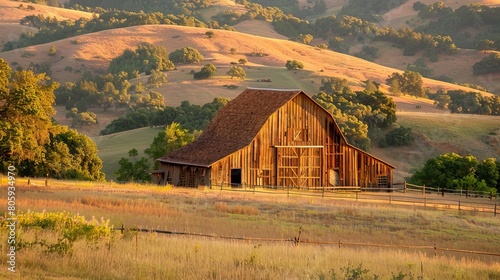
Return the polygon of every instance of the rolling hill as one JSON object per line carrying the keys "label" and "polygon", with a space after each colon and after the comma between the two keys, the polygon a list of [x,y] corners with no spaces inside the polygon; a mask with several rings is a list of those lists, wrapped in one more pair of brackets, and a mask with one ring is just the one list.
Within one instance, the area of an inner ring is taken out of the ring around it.
{"label": "rolling hill", "polygon": [[[167,106],[177,106],[185,99],[194,104],[205,104],[218,96],[234,98],[246,87],[289,88],[300,88],[311,95],[317,93],[322,77],[333,77],[346,78],[355,90],[362,88],[364,81],[369,79],[383,84],[387,76],[396,71],[403,70],[421,56],[406,57],[401,54],[401,50],[382,42],[371,42],[380,49],[380,56],[374,63],[351,56],[290,41],[275,32],[270,23],[259,21],[244,21],[234,27],[240,32],[214,30],[215,38],[208,38],[205,34],[207,29],[176,26],[157,25],[139,26],[101,31],[44,44],[0,53],[1,57],[14,66],[28,67],[30,63],[47,63],[51,66],[52,76],[57,82],[77,81],[86,69],[95,75],[106,70],[111,60],[128,48],[133,49],[142,42],[162,45],[170,52],[176,49],[189,46],[198,49],[206,59],[196,65],[178,65],[177,70],[168,72],[168,83],[157,89],[165,98]],[[473,153],[480,158],[500,156],[497,136],[500,132],[500,117],[476,117],[452,115],[435,107],[430,100],[405,97],[393,97],[398,107],[398,124],[410,127],[418,134],[419,143],[405,149],[378,149],[373,144],[372,152],[399,167],[397,178],[404,178],[411,169],[423,163],[425,159],[443,152],[454,151],[464,153]],[[489,54],[470,50],[459,50],[458,55],[441,57],[439,61],[432,64],[436,75],[446,75],[457,81],[482,85],[494,90],[498,89],[500,77],[493,75],[474,77],[472,73],[472,65]],[[36,10],[31,12],[18,8],[19,2],[0,0],[0,32],[0,41],[16,39],[20,32],[35,31],[29,27],[18,25],[19,19],[29,14],[40,13],[56,17],[60,20],[68,18],[91,17],[92,14],[32,4]],[[149,143],[133,144],[125,139],[135,138],[124,133],[114,138],[126,142],[121,150],[104,148],[115,144],[107,144],[107,138],[95,138],[105,163],[105,171],[113,173],[113,165],[133,147],[147,147]],[[403,24],[416,13],[408,2],[385,15],[386,20],[382,24],[389,26]],[[95,126],[76,128],[90,136],[97,137],[99,131],[113,119],[121,115],[124,111],[103,113],[101,108],[92,108],[98,114],[99,124]],[[245,80],[231,79],[226,73],[231,64],[243,57],[248,59],[245,69],[247,76]],[[198,71],[206,63],[212,63],[218,68],[214,78],[206,80],[193,80],[190,70]],[[472,90],[464,87],[425,78],[425,86],[435,90],[439,88]],[[219,1],[217,6],[206,12],[205,17],[224,9],[242,9],[230,1]],[[288,71],[284,66],[287,60],[301,60],[305,66],[304,70]],[[70,121],[66,119],[64,107],[57,107],[56,121],[69,125]],[[345,1],[325,1],[329,12],[338,11]],[[473,1],[444,1],[448,6],[456,7]],[[52,45],[57,49],[57,56],[49,56],[48,51]],[[500,5],[500,1],[481,1],[485,4]],[[236,85],[237,89],[227,89],[222,85]],[[143,75],[132,83],[147,80]],[[465,128],[447,133],[457,126]],[[266,84],[257,80],[270,79]],[[236,53],[232,54],[230,48],[236,48]],[[434,1],[420,1],[429,4]],[[317,38],[314,43],[322,43]]]}

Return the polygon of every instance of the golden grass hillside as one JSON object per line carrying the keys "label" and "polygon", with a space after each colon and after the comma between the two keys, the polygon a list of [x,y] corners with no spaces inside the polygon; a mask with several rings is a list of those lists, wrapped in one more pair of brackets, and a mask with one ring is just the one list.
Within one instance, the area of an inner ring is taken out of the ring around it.
{"label": "golden grass hillside", "polygon": [[[36,29],[20,25],[19,21],[26,16],[42,14],[46,17],[55,17],[59,20],[86,18],[91,18],[93,14],[85,12],[48,6],[22,2],[5,0],[0,0],[0,43],[2,45],[8,41],[17,40],[20,34],[28,31],[32,32],[36,32]],[[32,10],[27,9],[28,4],[32,6],[36,9]],[[24,5],[21,8],[20,5]]]}
{"label": "golden grass hillside", "polygon": [[[45,44],[33,46],[2,53],[2,57],[10,63],[15,62],[24,67],[32,63],[40,63],[47,62],[52,66],[53,78],[58,81],[77,80],[81,75],[63,70],[68,66],[75,70],[84,68],[91,71],[106,70],[111,59],[118,56],[127,48],[133,49],[142,42],[146,42],[165,46],[169,51],[188,46],[198,49],[207,59],[197,67],[209,62],[219,67],[226,66],[242,57],[247,57],[249,61],[248,66],[265,67],[284,67],[287,60],[295,59],[303,62],[306,70],[318,76],[334,76],[347,79],[354,85],[361,86],[363,81],[368,79],[384,83],[386,77],[397,70],[370,62],[354,57],[286,40],[275,39],[223,30],[215,30],[215,38],[209,38],[204,34],[208,29],[176,26],[152,25],[108,30],[79,36]],[[425,86],[435,89],[439,88],[450,89],[470,89],[438,81],[426,79]],[[48,51],[53,44],[57,50],[57,55],[52,57],[48,56]],[[251,56],[256,52],[262,52],[264,56]],[[27,52],[32,54],[29,59],[22,56]],[[236,49],[236,54],[232,55],[230,51],[231,47]]]}

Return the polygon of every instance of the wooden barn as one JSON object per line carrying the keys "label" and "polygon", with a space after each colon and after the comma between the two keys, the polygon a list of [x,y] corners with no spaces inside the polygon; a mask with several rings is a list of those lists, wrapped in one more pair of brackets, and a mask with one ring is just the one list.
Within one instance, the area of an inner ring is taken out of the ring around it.
{"label": "wooden barn", "polygon": [[197,187],[201,185],[210,186],[230,185],[291,187],[300,188],[316,188],[338,186],[370,188],[392,187],[392,171],[395,167],[347,143],[332,115],[301,90],[254,89],[250,88],[244,91],[220,110],[200,137],[194,142],[159,159],[160,168],[153,173],[153,182],[160,184],[171,184],[177,186]]}

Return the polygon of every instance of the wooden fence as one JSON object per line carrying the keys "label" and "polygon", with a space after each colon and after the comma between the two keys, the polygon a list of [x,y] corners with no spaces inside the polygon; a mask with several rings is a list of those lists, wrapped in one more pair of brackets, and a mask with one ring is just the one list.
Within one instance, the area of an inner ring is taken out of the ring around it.
{"label": "wooden fence", "polygon": [[491,192],[477,192],[465,190],[452,190],[440,188],[432,188],[414,185],[405,182],[392,188],[370,188],[364,189],[352,186],[305,188],[276,187],[270,186],[265,187],[259,186],[233,185],[223,184],[216,186],[212,186],[212,189],[217,189],[221,191],[242,192],[257,194],[270,194],[292,196],[317,197],[335,199],[362,201],[370,201],[380,203],[398,204],[445,209],[486,213],[491,213],[496,217],[498,213],[498,195]]}
{"label": "wooden fence", "polygon": [[[123,224],[121,228],[115,228],[116,231],[121,231],[122,235],[126,231],[130,231],[148,233],[153,233],[194,237],[208,238],[228,240],[245,241],[271,242],[288,243],[298,246],[301,244],[338,246],[339,249],[346,247],[365,247],[378,248],[397,249],[420,250],[433,251],[435,256],[437,256],[439,252],[450,252],[467,254],[491,256],[500,257],[500,252],[491,252],[467,250],[451,248],[438,247],[437,244],[429,245],[405,245],[383,244],[367,243],[351,242],[339,239],[338,242],[318,241],[304,239],[301,235],[302,230],[299,228],[298,236],[286,239],[287,238],[265,238],[230,236],[223,236],[211,234],[197,233],[184,232],[165,230],[141,228],[125,228]],[[137,234],[136,236],[136,247],[137,245]]]}
{"label": "wooden fence", "polygon": [[[391,188],[369,188],[365,189],[349,186],[318,188],[300,188],[265,186],[254,186],[222,184],[211,188],[215,190],[259,194],[282,195],[300,197],[312,197],[336,199],[407,205],[445,209],[457,211],[469,211],[479,213],[492,213],[495,217],[499,214],[498,205],[498,194],[439,188],[431,188],[424,186],[418,186],[404,182]],[[47,186],[54,186],[87,187],[102,186],[106,183],[96,182],[80,182],[59,180],[42,178],[16,178],[16,182],[30,186],[36,186],[40,187]],[[0,186],[7,182],[6,176],[0,176]]]}

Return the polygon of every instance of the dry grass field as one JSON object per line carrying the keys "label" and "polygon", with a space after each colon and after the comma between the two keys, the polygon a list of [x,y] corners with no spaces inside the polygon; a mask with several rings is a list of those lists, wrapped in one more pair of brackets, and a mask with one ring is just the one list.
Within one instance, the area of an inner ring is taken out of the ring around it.
{"label": "dry grass field", "polygon": [[[301,239],[336,243],[332,245],[295,245],[291,242],[242,241],[195,237],[187,237],[125,231],[122,235],[118,230],[111,240],[92,243],[77,241],[71,255],[46,254],[39,248],[26,248],[17,252],[17,274],[9,274],[3,253],[1,257],[0,275],[9,279],[269,279],[357,279],[345,277],[345,271],[353,271],[360,266],[367,271],[362,275],[370,279],[379,274],[379,279],[389,279],[400,272],[406,275],[407,279],[498,279],[500,275],[500,262],[498,257],[445,252],[441,251],[435,257],[432,250],[403,249],[343,246],[340,250],[337,241],[393,245],[437,245],[442,248],[495,252],[500,251],[500,240],[495,237],[500,224],[498,218],[471,211],[460,212],[407,206],[348,201],[326,198],[287,197],[265,194],[238,193],[209,190],[168,188],[143,185],[94,184],[90,186],[78,184],[63,186],[23,186],[24,179],[17,182],[16,203],[20,211],[52,212],[67,211],[84,215],[87,219],[103,217],[116,227],[134,227],[240,237],[294,239],[302,227]],[[33,230],[20,235],[26,240],[52,233]],[[2,196],[0,205],[7,205],[6,197]],[[7,188],[1,187],[3,194]],[[1,251],[5,252],[4,242]]]}

